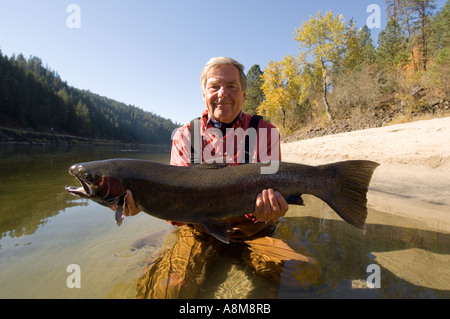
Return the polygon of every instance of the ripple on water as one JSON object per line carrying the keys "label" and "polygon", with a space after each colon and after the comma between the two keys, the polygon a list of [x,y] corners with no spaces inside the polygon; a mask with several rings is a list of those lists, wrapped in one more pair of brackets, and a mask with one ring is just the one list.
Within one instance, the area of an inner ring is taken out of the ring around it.
{"label": "ripple on water", "polygon": [[89,267],[90,269],[94,268],[98,270],[102,269],[107,270],[125,268],[132,264],[139,262],[147,257],[151,253],[155,251],[156,247],[152,246],[147,246],[140,248],[135,248],[132,244],[135,238],[117,238],[115,239],[111,239],[100,242],[91,243],[91,244],[79,250],[74,259],[83,264],[85,268]]}

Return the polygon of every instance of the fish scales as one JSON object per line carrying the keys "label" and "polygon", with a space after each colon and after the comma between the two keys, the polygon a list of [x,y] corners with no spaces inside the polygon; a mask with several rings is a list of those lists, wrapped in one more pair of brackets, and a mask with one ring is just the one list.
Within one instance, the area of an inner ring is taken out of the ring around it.
{"label": "fish scales", "polygon": [[[211,164],[204,163],[193,167],[178,167],[143,160],[121,159],[111,159],[109,160],[77,164],[70,168],[70,173],[78,178],[82,185],[82,188],[65,187],[71,194],[88,198],[108,207],[126,202],[125,189],[131,190],[135,202],[139,209],[155,217],[176,222],[201,224],[222,241],[227,242],[226,233],[220,220],[231,217],[244,215],[254,211],[256,197],[262,190],[270,188],[280,192],[292,204],[301,204],[301,194],[310,194],[322,199],[342,218],[353,226],[363,229],[367,215],[366,196],[373,172],[379,164],[371,161],[347,161],[317,166],[312,166],[293,163],[280,162],[276,174],[261,174],[261,169],[266,164],[259,163],[229,166],[215,163]],[[115,214],[121,216],[122,207]]]}
{"label": "fish scales", "polygon": [[[308,181],[307,177],[302,180],[292,172],[286,171],[282,173],[263,175],[259,173],[260,166],[249,166],[245,169],[237,169],[233,167],[216,168],[212,166],[190,168],[162,167],[157,170],[165,172],[166,176],[175,176],[172,179],[149,184],[145,179],[140,181],[133,179],[124,184],[125,188],[132,190],[136,203],[140,209],[146,211],[150,210],[157,217],[179,222],[200,222],[207,218],[226,218],[253,212],[256,197],[263,189],[272,188],[288,196],[299,195],[299,189],[303,192],[307,191]],[[144,188],[145,183],[145,189],[153,196],[140,196],[139,190]],[[161,216],[158,212],[164,212]]]}

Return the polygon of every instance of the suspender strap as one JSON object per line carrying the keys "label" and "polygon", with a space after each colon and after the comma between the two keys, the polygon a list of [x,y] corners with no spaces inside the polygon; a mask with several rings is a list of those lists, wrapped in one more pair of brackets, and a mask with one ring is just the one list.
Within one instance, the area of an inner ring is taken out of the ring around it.
{"label": "suspender strap", "polygon": [[[249,136],[247,133],[245,136],[245,163],[250,163],[251,161],[250,155],[251,156],[252,155],[250,151],[250,145]],[[253,128],[256,132],[259,125],[259,123],[262,118],[262,116],[257,115],[253,115],[250,122],[249,128]],[[255,145],[253,145],[252,151],[256,145],[257,141],[256,140],[254,141]]]}
{"label": "suspender strap", "polygon": [[[201,154],[202,152],[202,139],[199,122],[200,122],[200,118],[195,118],[190,123],[191,147],[191,156],[190,165],[192,166],[200,164],[202,160]],[[248,134],[246,134],[245,139],[245,163],[251,163],[250,154],[250,143]],[[257,115],[253,115],[250,122],[249,128],[253,128],[257,130],[260,120],[264,117]],[[256,145],[253,146],[256,147]]]}
{"label": "suspender strap", "polygon": [[202,159],[201,155],[202,151],[202,139],[201,132],[199,124],[200,118],[196,118],[191,121],[190,124],[191,146],[191,155],[190,166],[201,164]]}

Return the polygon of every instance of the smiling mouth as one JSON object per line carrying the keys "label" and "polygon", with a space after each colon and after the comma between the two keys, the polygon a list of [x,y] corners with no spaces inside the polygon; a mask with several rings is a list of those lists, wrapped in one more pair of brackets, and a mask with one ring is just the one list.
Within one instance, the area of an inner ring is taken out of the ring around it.
{"label": "smiling mouth", "polygon": [[215,104],[216,108],[221,109],[223,109],[228,108],[232,106],[232,103],[219,103]]}

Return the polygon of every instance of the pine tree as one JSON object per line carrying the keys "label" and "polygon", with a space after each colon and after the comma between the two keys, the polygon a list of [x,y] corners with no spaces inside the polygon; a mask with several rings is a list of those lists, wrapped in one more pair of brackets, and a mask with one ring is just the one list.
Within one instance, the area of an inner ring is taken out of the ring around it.
{"label": "pine tree", "polygon": [[421,54],[420,55],[420,64],[423,70],[427,70],[428,54],[429,38],[431,31],[430,24],[431,26],[431,18],[436,8],[435,4],[436,0],[411,0],[412,9],[416,13],[417,17],[416,21],[415,26],[417,30],[418,41]]}
{"label": "pine tree", "polygon": [[247,74],[248,87],[247,88],[246,100],[243,106],[244,113],[251,114],[257,114],[257,110],[259,106],[264,100],[264,95],[261,87],[263,82],[262,77],[263,73],[259,65],[253,65]]}
{"label": "pine tree", "polygon": [[379,68],[386,69],[392,69],[399,65],[407,62],[407,56],[405,44],[401,28],[398,23],[393,17],[388,22],[386,28],[380,32],[378,39],[378,44],[376,54],[376,60]]}

